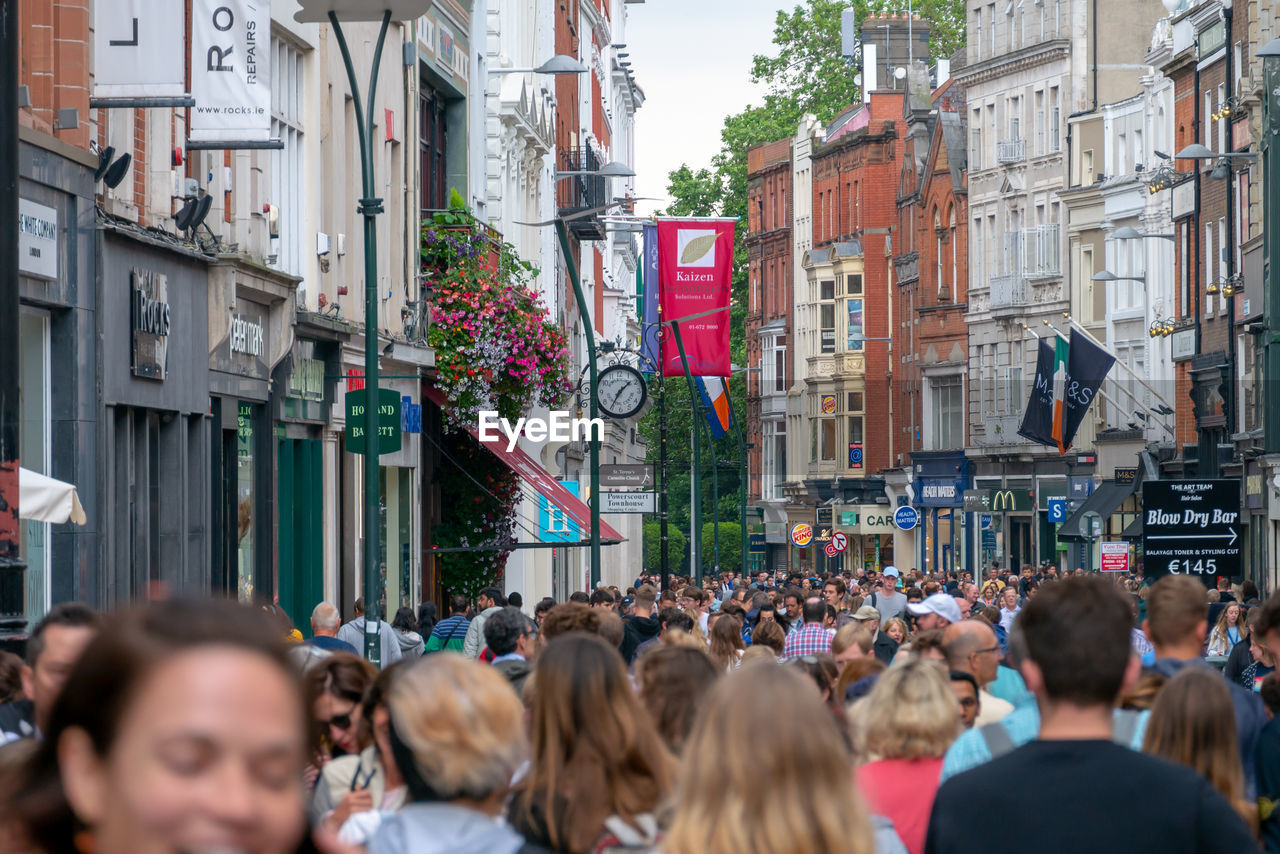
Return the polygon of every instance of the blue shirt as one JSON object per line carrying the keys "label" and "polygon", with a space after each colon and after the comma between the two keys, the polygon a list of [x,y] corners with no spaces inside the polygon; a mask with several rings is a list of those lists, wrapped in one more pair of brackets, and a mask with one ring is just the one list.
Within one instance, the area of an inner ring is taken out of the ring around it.
{"label": "blue shirt", "polygon": [[1016,670],[1002,665],[997,668],[997,677],[985,688],[991,695],[1008,702],[1015,707],[1027,704],[1035,705],[1034,697],[1026,687],[1025,683],[1021,676]]}
{"label": "blue shirt", "polygon": [[[940,779],[940,783],[954,776],[984,764],[992,759],[986,740],[976,727],[961,734],[946,753]],[[1014,746],[1020,746],[1029,743],[1037,737],[1040,725],[1038,706],[1034,702],[1017,707],[997,723],[1005,728]],[[1146,727],[1151,712],[1145,710],[1140,713],[1132,741],[1129,746],[1136,751],[1141,751]]]}
{"label": "blue shirt", "polygon": [[331,636],[316,636],[305,642],[322,649],[334,652],[345,652],[357,655],[361,654],[354,646],[347,642]]}

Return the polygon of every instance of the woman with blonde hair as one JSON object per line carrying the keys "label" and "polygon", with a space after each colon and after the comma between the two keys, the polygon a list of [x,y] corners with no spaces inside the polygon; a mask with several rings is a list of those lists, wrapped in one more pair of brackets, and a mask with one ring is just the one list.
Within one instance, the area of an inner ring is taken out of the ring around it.
{"label": "woman with blonde hair", "polygon": [[598,636],[572,633],[554,639],[540,652],[533,676],[534,680],[530,727],[533,755],[530,768],[508,810],[511,823],[527,841],[563,854],[589,854],[604,845],[653,845],[659,836],[655,813],[668,794],[676,765],[652,720],[632,690],[621,654]]}
{"label": "woman with blonde hair", "polygon": [[1207,656],[1227,656],[1236,644],[1248,637],[1248,631],[1246,611],[1236,602],[1230,602],[1222,609],[1216,624],[1210,634],[1207,646]]}
{"label": "woman with blonde hair", "polygon": [[909,637],[909,630],[906,623],[902,618],[894,617],[885,621],[882,627],[881,631],[888,636],[895,640],[899,645],[907,641]]}
{"label": "woman with blonde hair", "polygon": [[485,851],[491,854],[515,854],[525,844],[520,835],[498,821],[512,776],[528,756],[529,747],[523,724],[523,705],[504,676],[493,668],[455,653],[442,652],[419,659],[396,674],[386,698],[388,738],[395,762],[406,783],[408,803],[396,813],[384,813],[368,847],[369,854],[411,854],[423,851]]}
{"label": "woman with blonde hair", "polygon": [[[850,760],[835,720],[803,674],[792,668],[763,663],[747,666],[722,679],[707,697],[686,748],[674,798],[676,809],[661,852],[673,854],[874,854],[873,827],[850,776]],[[741,750],[743,744],[769,744],[768,750]]]}
{"label": "woman with blonde hair", "polygon": [[742,638],[742,632],[736,620],[722,618],[715,623],[711,630],[709,653],[713,664],[722,672],[730,672],[739,666],[746,646]]}
{"label": "woman with blonde hair", "polygon": [[859,789],[868,802],[873,813],[889,817],[910,854],[923,854],[931,809],[939,785],[944,755],[961,730],[957,700],[949,685],[947,673],[939,663],[923,660],[913,660],[883,672],[865,699],[856,704],[850,715],[860,753],[872,759],[857,769],[856,776]]}
{"label": "woman with blonde hair", "polygon": [[1233,703],[1227,683],[1211,668],[1186,667],[1161,687],[1152,707],[1144,738],[1143,751],[1189,767],[1206,779],[1240,813],[1256,836],[1259,828],[1259,815],[1257,806],[1245,798],[1244,774],[1238,747]]}

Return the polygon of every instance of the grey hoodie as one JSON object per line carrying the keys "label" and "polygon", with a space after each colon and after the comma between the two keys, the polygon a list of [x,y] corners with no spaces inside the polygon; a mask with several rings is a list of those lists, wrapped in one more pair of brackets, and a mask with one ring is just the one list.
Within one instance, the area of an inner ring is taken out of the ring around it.
{"label": "grey hoodie", "polygon": [[[386,621],[379,621],[381,667],[386,668],[402,658],[401,649],[394,629]],[[343,625],[336,635],[338,639],[345,641],[353,646],[363,654],[364,648],[364,635],[366,627],[366,621],[364,616],[360,616]]]}
{"label": "grey hoodie", "polygon": [[396,813],[387,815],[368,846],[369,854],[475,854],[513,854],[523,846],[524,839],[498,819],[467,808],[444,803],[411,803]]}
{"label": "grey hoodie", "polygon": [[404,631],[397,629],[395,632],[403,658],[408,659],[418,658],[423,654],[424,642],[422,635],[416,632],[408,631]]}

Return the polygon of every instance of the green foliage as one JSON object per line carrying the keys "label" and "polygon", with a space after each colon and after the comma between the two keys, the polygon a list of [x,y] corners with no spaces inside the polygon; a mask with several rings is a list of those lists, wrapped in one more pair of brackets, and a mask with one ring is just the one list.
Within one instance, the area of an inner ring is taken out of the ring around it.
{"label": "green foliage", "polygon": [[[779,51],[776,56],[757,55],[753,58],[751,75],[753,82],[767,85],[769,98],[766,107],[792,107],[800,114],[813,112],[823,123],[828,122],[859,98],[859,89],[855,81],[859,68],[841,56],[841,13],[849,4],[846,0],[809,0],[789,11],[779,10],[776,15],[773,42]],[[854,0],[859,25],[871,7],[865,0]]]}
{"label": "green foliage", "polygon": [[[719,556],[718,565],[722,571],[740,571],[742,567],[741,528],[737,522],[722,522],[719,526]],[[717,563],[714,547],[716,537],[714,525],[709,522],[702,525],[702,560],[704,567],[704,575],[708,576],[715,571]]]}
{"label": "green foliage", "polygon": [[[660,524],[656,520],[643,525],[645,568],[657,572],[661,566]],[[679,574],[687,559],[688,543],[686,535],[678,528],[669,524],[668,537],[668,554],[671,574]]]}
{"label": "green foliage", "polygon": [[[467,431],[457,430],[442,436],[443,455],[437,473],[442,507],[449,508],[433,531],[433,541],[440,547],[475,547],[509,542],[514,539],[515,521],[513,510],[520,496],[520,479],[494,454],[485,449]],[[501,579],[508,551],[478,551],[441,554],[438,559],[444,588],[449,593],[463,593],[473,598],[484,587],[493,585]]]}
{"label": "green foliage", "polygon": [[467,210],[468,206],[464,198],[456,188],[451,187],[450,191],[449,208],[453,210]]}

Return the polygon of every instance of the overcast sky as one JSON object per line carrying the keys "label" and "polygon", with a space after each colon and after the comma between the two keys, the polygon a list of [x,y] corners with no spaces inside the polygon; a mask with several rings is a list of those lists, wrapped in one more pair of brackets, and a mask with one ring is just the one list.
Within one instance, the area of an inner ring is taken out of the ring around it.
{"label": "overcast sky", "polygon": [[664,201],[639,203],[638,210],[646,213],[665,205],[667,174],[684,162],[695,168],[707,166],[719,147],[723,118],[763,99],[761,90],[748,82],[752,55],[773,52],[771,40],[777,9],[795,5],[795,0],[650,0],[628,6],[627,41],[636,81],[645,93],[645,102],[637,114],[636,164],[638,196],[659,197]]}

